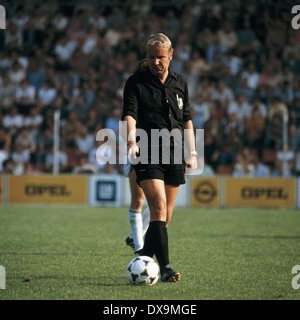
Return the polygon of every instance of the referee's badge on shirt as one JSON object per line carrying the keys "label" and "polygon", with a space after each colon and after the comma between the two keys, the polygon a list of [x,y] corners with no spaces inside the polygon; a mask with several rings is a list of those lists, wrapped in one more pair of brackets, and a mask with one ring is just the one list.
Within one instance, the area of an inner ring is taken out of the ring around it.
{"label": "referee's badge on shirt", "polygon": [[179,94],[176,94],[177,103],[180,110],[181,109],[183,108],[183,102],[182,98],[177,95]]}

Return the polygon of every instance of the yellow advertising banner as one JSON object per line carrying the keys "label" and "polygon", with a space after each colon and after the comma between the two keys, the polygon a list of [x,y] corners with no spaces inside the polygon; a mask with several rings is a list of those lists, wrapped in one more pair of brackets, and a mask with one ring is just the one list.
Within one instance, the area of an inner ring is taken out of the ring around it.
{"label": "yellow advertising banner", "polygon": [[3,180],[4,180],[2,175],[0,175],[0,204],[4,203],[3,202],[3,196],[4,184]]}
{"label": "yellow advertising banner", "polygon": [[191,188],[190,199],[191,207],[220,207],[220,182],[219,178],[204,177],[202,178],[195,178],[191,179]]}
{"label": "yellow advertising banner", "polygon": [[88,179],[87,176],[73,176],[69,175],[53,176],[48,175],[34,176],[8,176],[8,204],[72,204],[87,205],[87,183]]}
{"label": "yellow advertising banner", "polygon": [[225,207],[277,207],[294,208],[296,204],[296,179],[292,178],[234,178],[226,177],[224,185],[225,189],[224,203]]}

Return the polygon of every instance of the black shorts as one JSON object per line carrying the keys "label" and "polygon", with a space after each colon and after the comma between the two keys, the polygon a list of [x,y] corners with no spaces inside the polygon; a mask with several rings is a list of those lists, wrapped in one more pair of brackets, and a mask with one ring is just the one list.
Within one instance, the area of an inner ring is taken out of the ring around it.
{"label": "black shorts", "polygon": [[152,179],[159,179],[164,181],[166,185],[178,186],[185,183],[185,164],[143,164],[139,163],[133,166],[136,172],[137,178],[137,183],[140,184],[139,182],[143,180]]}

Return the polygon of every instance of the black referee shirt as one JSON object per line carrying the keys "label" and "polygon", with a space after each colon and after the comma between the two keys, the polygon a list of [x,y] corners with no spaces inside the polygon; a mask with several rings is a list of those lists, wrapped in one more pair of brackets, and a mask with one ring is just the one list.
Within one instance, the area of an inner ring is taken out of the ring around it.
{"label": "black referee shirt", "polygon": [[161,129],[165,128],[170,131],[176,128],[183,130],[183,123],[192,119],[190,110],[190,106],[187,83],[180,75],[169,70],[169,74],[164,85],[156,76],[152,74],[148,67],[144,70],[134,74],[127,79],[124,90],[123,120],[128,115],[133,117],[137,122],[137,128],[141,128],[145,130],[149,133],[151,129]]}
{"label": "black referee shirt", "polygon": [[[159,153],[157,161],[161,162],[164,157],[169,157],[165,155],[165,149],[173,150],[170,155],[170,163],[173,163],[175,153],[179,151],[183,154],[183,124],[192,119],[191,115],[187,83],[180,75],[169,70],[169,74],[164,84],[147,68],[145,70],[137,72],[128,78],[124,90],[124,100],[122,120],[127,116],[131,116],[137,121],[136,128],[145,130],[147,134],[149,150],[147,158],[154,155],[150,147],[159,146]],[[168,143],[163,143],[162,138],[157,146],[157,142],[151,141],[151,129],[159,129],[157,130],[167,129],[170,133],[173,129],[180,130],[182,139],[178,141],[171,136]]]}

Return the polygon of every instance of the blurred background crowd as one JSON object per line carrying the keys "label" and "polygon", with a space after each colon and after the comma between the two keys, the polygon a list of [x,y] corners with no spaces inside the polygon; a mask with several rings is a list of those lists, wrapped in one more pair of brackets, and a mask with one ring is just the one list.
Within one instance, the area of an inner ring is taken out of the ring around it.
{"label": "blurred background crowd", "polygon": [[[205,175],[224,174],[239,176],[290,176],[300,175],[300,31],[291,27],[293,1],[184,0],[164,1],[150,0],[98,1],[94,0],[68,1],[7,1],[2,4],[6,10],[6,29],[0,31],[0,173],[23,174],[52,173],[53,151],[54,110],[60,110],[60,173],[92,173],[99,172],[122,173],[123,165],[99,165],[95,155],[100,142],[96,141],[96,133],[103,128],[113,129],[118,135],[124,82],[135,70],[139,61],[145,58],[145,44],[150,34],[162,32],[169,36],[175,49],[171,68],[185,77],[188,82],[195,129],[204,129]],[[283,133],[285,122],[287,126],[288,144],[284,146]],[[283,156],[289,165],[283,173]]]}

